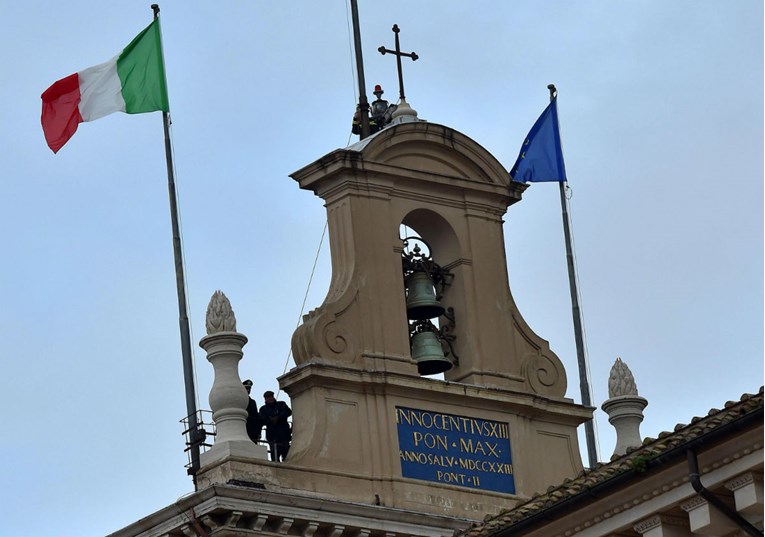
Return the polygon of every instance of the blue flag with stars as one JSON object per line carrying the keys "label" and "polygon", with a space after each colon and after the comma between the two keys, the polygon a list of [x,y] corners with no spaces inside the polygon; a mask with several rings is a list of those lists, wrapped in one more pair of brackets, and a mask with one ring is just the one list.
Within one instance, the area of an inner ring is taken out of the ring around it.
{"label": "blue flag with stars", "polygon": [[524,142],[517,160],[509,174],[515,182],[567,182],[562,152],[557,111],[557,95],[540,116],[531,129]]}

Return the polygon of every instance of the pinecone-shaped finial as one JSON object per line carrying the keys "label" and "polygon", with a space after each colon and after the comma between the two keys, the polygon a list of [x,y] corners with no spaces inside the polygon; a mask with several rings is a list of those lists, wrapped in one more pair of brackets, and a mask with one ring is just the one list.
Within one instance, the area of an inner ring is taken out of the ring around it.
{"label": "pinecone-shaped finial", "polygon": [[611,369],[608,382],[608,390],[609,398],[628,395],[637,396],[638,392],[636,384],[633,375],[627,365],[618,357]]}
{"label": "pinecone-shaped finial", "polygon": [[212,296],[206,312],[206,329],[208,335],[221,332],[236,332],[236,319],[230,303],[225,294],[218,290]]}

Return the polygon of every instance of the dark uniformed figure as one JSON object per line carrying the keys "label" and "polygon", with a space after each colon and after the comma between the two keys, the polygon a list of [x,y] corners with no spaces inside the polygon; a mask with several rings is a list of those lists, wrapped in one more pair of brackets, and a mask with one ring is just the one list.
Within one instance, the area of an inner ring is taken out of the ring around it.
{"label": "dark uniformed figure", "polygon": [[[247,409],[248,415],[246,425],[247,434],[252,441],[257,443],[261,440],[262,428],[264,424],[261,418],[260,418],[258,406],[255,400],[249,397],[248,401]],[[253,385],[253,382],[249,379],[242,382],[249,396]]]}
{"label": "dark uniformed figure", "polygon": [[[391,122],[391,114],[396,110],[397,105],[390,105],[387,100],[382,99],[383,91],[380,85],[376,85],[374,93],[376,100],[371,103],[371,111],[369,119],[369,124],[370,134],[374,134]],[[360,112],[358,108],[353,117],[352,126],[352,134],[361,134],[361,123]]]}
{"label": "dark uniformed figure", "polygon": [[265,403],[260,409],[259,415],[266,428],[266,439],[269,445],[271,460],[278,462],[286,459],[290,447],[291,437],[291,429],[287,418],[292,415],[292,411],[285,402],[276,400],[272,391],[266,391],[264,394]]}

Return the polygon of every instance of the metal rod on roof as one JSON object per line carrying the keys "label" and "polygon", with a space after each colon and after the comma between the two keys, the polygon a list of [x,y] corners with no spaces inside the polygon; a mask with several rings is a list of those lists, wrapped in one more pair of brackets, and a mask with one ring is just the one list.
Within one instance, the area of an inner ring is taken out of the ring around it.
{"label": "metal rod on roof", "polygon": [[361,127],[360,139],[362,140],[370,135],[369,118],[369,105],[366,94],[364,72],[359,20],[357,0],[350,0],[351,7],[354,38],[354,43],[359,89],[359,105],[358,103]]}

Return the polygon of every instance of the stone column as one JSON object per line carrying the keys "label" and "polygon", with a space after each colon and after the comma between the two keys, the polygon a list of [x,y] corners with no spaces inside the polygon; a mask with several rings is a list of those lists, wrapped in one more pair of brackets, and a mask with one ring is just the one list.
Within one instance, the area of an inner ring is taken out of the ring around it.
{"label": "stone column", "polygon": [[648,404],[646,399],[639,396],[633,376],[627,365],[618,357],[609,375],[609,399],[604,402],[601,408],[609,415],[609,422],[616,428],[617,440],[615,449],[611,458],[612,460],[627,453],[628,448],[636,448],[642,446],[642,441],[639,429],[640,424],[643,420],[643,410]]}
{"label": "stone column", "polygon": [[248,436],[246,430],[248,396],[239,375],[238,364],[243,355],[243,347],[247,342],[246,336],[236,331],[236,320],[229,301],[221,291],[215,291],[208,306],[206,320],[207,335],[201,339],[199,344],[207,353],[207,359],[214,367],[214,380],[209,396],[209,401],[216,427],[216,434],[213,446],[210,450],[202,454],[200,461],[202,467],[233,455],[267,460],[267,449],[251,441]]}

